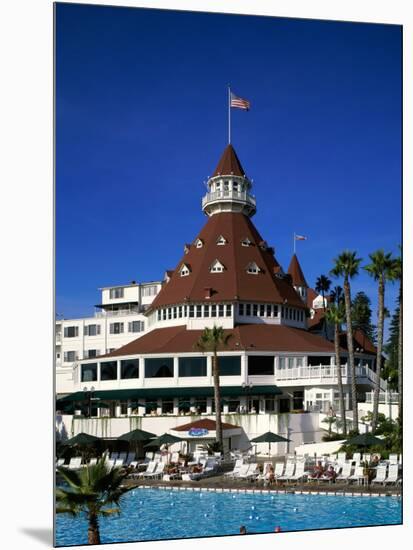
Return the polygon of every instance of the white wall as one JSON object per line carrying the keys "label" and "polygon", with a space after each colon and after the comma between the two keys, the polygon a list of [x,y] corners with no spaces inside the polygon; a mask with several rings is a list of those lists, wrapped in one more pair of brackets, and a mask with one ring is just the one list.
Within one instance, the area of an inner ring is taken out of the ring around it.
{"label": "white wall", "polygon": [[[296,447],[304,442],[320,441],[324,431],[319,428],[318,413],[308,413],[306,414],[265,414],[247,415],[233,414],[223,415],[223,421],[241,427],[243,431],[242,435],[233,438],[232,447],[237,447],[241,449],[248,449],[251,445],[249,440],[268,431],[276,433],[292,440],[290,444],[284,443],[271,445],[272,456],[278,454],[283,455],[287,452],[292,452]],[[142,416],[118,418],[77,418],[67,415],[57,415],[56,424],[58,431],[65,433],[67,437],[71,437],[81,432],[85,432],[99,437],[116,438],[125,433],[137,428],[159,435],[179,426],[201,418],[216,418],[212,416],[199,416],[195,415],[187,416]],[[257,453],[268,453],[268,444],[257,444]]]}

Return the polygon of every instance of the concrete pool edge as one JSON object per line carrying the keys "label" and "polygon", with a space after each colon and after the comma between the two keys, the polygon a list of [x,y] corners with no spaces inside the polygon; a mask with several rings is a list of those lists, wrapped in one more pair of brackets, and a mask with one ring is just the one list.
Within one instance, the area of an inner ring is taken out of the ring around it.
{"label": "concrete pool edge", "polygon": [[260,494],[287,494],[310,495],[340,496],[363,497],[374,497],[401,498],[403,494],[399,493],[358,492],[342,491],[329,491],[321,490],[307,491],[291,489],[253,489],[237,488],[239,489],[229,488],[203,487],[190,487],[186,486],[182,487],[163,485],[138,485],[131,487],[131,490],[138,489],[151,489],[158,490],[204,492],[227,493]]}

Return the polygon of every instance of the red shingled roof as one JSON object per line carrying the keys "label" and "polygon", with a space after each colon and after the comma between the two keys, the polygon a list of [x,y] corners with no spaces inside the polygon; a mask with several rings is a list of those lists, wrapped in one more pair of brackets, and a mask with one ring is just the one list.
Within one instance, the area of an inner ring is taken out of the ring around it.
{"label": "red shingled roof", "polygon": [[309,287],[306,281],[302,270],[297,257],[296,254],[293,254],[288,270],[288,274],[290,274],[292,278],[293,285],[298,286]]}
{"label": "red shingled roof", "polygon": [[[289,351],[300,352],[334,352],[334,344],[318,335],[313,334],[305,330],[282,325],[258,324],[237,325],[234,329],[226,329],[224,334],[232,334],[225,351],[264,351],[285,352]],[[196,344],[203,330],[187,330],[185,325],[155,329],[103,357],[114,357],[139,354],[143,354],[197,352]]]}
{"label": "red shingled roof", "polygon": [[225,149],[221,158],[212,176],[225,175],[233,175],[244,176],[245,172],[237,155],[232,145],[230,143]]}
{"label": "red shingled roof", "polygon": [[[353,332],[353,345],[354,349],[359,348],[363,349],[365,353],[377,355],[377,349],[365,333],[362,330],[358,329]],[[340,344],[347,349],[347,336],[346,332],[340,333]]]}
{"label": "red shingled roof", "polygon": [[[240,300],[267,303],[282,303],[301,308],[305,306],[291,284],[287,281],[275,276],[275,271],[280,270],[280,266],[274,256],[272,251],[265,247],[263,240],[249,217],[241,213],[225,212],[210,216],[198,236],[204,243],[200,249],[193,246],[184,254],[167,285],[163,287],[152,303],[151,309],[186,302],[205,302],[205,288],[212,288],[208,302],[216,302]],[[223,273],[210,273],[210,267],[216,259],[225,267]],[[247,274],[247,266],[255,262],[260,269],[259,274]],[[192,272],[187,276],[181,277],[180,269],[183,264],[189,265]],[[217,245],[217,240],[222,235],[228,242],[224,245]],[[240,242],[247,238],[251,241],[252,246],[243,246]]]}
{"label": "red shingled roof", "polygon": [[[196,421],[175,427],[172,429],[175,431],[187,431],[193,428],[202,429],[206,429],[210,431],[216,431],[216,421],[209,419],[201,419]],[[222,423],[222,429],[230,429],[239,428],[239,426],[227,423]]]}

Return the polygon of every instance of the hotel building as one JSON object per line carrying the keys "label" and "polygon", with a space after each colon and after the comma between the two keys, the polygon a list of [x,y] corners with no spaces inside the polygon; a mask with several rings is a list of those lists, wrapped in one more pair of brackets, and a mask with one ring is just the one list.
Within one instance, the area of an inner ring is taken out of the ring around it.
{"label": "hotel building", "polygon": [[[293,447],[304,442],[319,441],[323,432],[319,415],[333,409],[338,413],[337,368],[341,368],[347,409],[351,410],[351,374],[347,366],[346,338],[342,339],[341,366],[335,365],[334,344],[324,335],[324,299],[309,287],[297,257],[293,255],[288,270],[284,271],[274,254],[274,249],[265,241],[252,222],[257,206],[252,186],[232,145],[228,145],[207,183],[207,192],[202,201],[202,209],[207,219],[199,234],[184,246],[182,255],[174,270],[166,272],[163,282],[135,284],[102,289],[102,301],[94,318],[59,321],[57,325],[57,383],[59,422],[71,435],[83,431],[114,438],[136,426],[158,434],[188,422],[188,418],[213,417],[214,409],[211,355],[198,350],[196,344],[204,328],[219,324],[231,335],[227,347],[219,352],[223,421],[242,426],[244,437],[226,442],[230,446],[247,446],[248,439],[269,430],[290,435]],[[358,392],[361,399],[375,385],[375,348],[363,334],[354,335]]]}

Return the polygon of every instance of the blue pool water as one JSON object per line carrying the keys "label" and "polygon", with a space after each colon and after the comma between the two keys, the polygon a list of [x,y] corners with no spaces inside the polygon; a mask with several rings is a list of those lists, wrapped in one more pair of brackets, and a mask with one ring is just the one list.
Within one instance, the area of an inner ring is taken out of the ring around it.
{"label": "blue pool water", "polygon": [[[102,543],[153,540],[238,534],[241,525],[245,525],[249,533],[263,533],[274,532],[275,526],[280,526],[283,532],[314,529],[398,524],[402,522],[400,498],[388,497],[361,497],[316,495],[225,493],[147,489],[135,489],[124,495],[120,515],[102,519],[100,521]],[[87,523],[85,518],[74,518],[58,514],[56,522],[56,546],[78,545],[87,543]]]}

